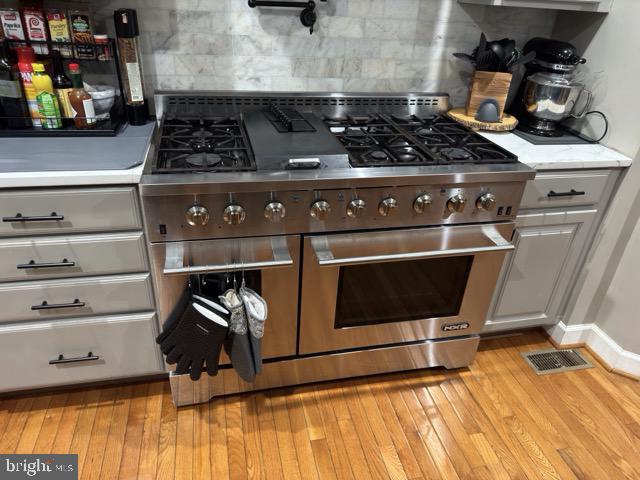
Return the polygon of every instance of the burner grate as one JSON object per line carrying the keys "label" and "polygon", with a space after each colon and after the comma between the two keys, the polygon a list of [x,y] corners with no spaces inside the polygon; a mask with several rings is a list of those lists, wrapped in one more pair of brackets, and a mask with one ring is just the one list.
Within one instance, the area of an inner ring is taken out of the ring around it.
{"label": "burner grate", "polygon": [[435,164],[435,159],[428,153],[414,147],[414,143],[396,126],[380,115],[371,114],[362,116],[330,117],[324,117],[325,123],[343,145],[349,154],[350,164],[355,167],[408,166]]}
{"label": "burner grate", "polygon": [[256,169],[249,143],[237,120],[231,117],[216,117],[212,118],[198,117],[185,117],[178,118],[172,117],[165,120],[162,126],[162,134],[153,171],[155,173],[217,172],[230,171],[251,171]]}
{"label": "burner grate", "polygon": [[408,115],[385,115],[372,114],[358,116],[354,115],[339,117],[324,117],[324,122],[350,153],[350,164],[354,167],[372,167],[434,165],[508,163],[517,162],[517,157],[449,118],[437,115],[428,116]]}

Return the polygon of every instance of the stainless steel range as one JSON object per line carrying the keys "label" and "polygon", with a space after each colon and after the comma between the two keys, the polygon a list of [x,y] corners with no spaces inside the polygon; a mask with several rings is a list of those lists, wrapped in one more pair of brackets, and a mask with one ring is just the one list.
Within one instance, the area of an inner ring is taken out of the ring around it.
{"label": "stainless steel range", "polygon": [[152,255],[161,324],[167,319],[193,274],[213,297],[240,275],[267,300],[269,311],[263,342],[264,370],[252,384],[240,380],[231,368],[221,367],[217,376],[191,381],[189,375],[170,375],[175,404],[199,403],[220,394],[377,373],[438,366],[458,368],[472,363],[487,311],[505,255],[514,248],[511,242],[515,219],[526,181],[534,177],[534,171],[518,162],[514,155],[443,116],[448,107],[447,95],[309,94],[214,92],[169,92],[156,95],[159,126],[140,187]]}

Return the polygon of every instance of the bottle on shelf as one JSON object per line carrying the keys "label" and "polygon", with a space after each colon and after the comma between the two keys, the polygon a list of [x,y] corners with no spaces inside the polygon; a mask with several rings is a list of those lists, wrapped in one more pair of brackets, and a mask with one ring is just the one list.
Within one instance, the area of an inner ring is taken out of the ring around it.
{"label": "bottle on shelf", "polygon": [[139,39],[140,35],[137,18],[137,13],[135,9],[119,9],[113,12],[118,46],[119,64],[122,80],[128,118],[131,125],[143,125],[147,123],[149,115],[145,97]]}
{"label": "bottle on shelf", "polygon": [[40,128],[42,127],[38,105],[36,97],[36,91],[32,82],[33,74],[33,69],[32,64],[36,61],[34,51],[31,47],[25,46],[20,46],[16,48],[18,59],[18,68],[20,75],[23,91],[28,105],[33,127]]}
{"label": "bottle on shelf", "polygon": [[31,118],[28,106],[23,96],[20,80],[20,74],[13,53],[9,47],[8,42],[2,41],[0,44],[0,118],[0,122],[3,126],[13,129],[27,128],[32,125]]}
{"label": "bottle on shelf", "polygon": [[45,72],[44,64],[40,63],[33,63],[33,75],[32,79],[33,85],[36,91],[36,96],[41,120],[43,128],[48,129],[56,129],[62,127],[62,121],[59,103],[54,90],[52,80],[50,76]]}
{"label": "bottle on shelf", "polygon": [[70,101],[69,94],[72,90],[73,86],[71,80],[65,73],[61,52],[57,50],[52,50],[53,68],[53,73],[52,80],[55,94],[57,96],[63,117],[63,123],[73,123],[73,110]]}
{"label": "bottle on shelf", "polygon": [[73,88],[69,94],[69,96],[74,118],[74,123],[77,128],[83,129],[92,128],[96,126],[97,121],[92,97],[84,88],[80,69],[78,63],[73,63],[69,65],[72,84]]}

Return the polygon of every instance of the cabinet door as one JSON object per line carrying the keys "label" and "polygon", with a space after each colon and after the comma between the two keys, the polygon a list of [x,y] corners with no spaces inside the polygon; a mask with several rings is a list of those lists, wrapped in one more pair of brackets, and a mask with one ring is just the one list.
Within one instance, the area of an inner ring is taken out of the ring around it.
{"label": "cabinet door", "polygon": [[561,10],[589,11],[592,12],[610,12],[614,0],[457,0],[461,3],[468,3],[484,5],[511,7],[522,7],[546,9]]}
{"label": "cabinet door", "polygon": [[568,292],[569,286],[578,266],[580,255],[585,246],[588,234],[596,214],[596,210],[585,210],[581,211],[522,214],[518,216],[516,232],[513,240],[516,248],[505,261],[500,282],[497,287],[489,317],[484,330],[485,332],[556,323],[559,309]]}

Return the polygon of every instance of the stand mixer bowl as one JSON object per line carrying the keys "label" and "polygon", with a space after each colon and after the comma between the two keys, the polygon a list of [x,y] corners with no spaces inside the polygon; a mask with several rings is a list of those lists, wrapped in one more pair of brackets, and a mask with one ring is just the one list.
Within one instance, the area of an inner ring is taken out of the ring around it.
{"label": "stand mixer bowl", "polygon": [[[540,120],[540,124],[552,125],[569,117],[578,118],[583,118],[593,103],[593,95],[583,84],[575,82],[571,78],[561,74],[539,72],[528,77],[523,101],[526,112],[535,119]],[[578,112],[576,106],[582,103],[584,107]]]}

